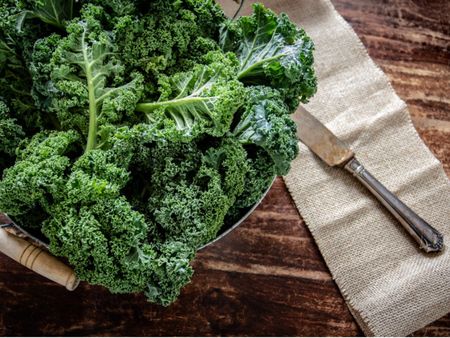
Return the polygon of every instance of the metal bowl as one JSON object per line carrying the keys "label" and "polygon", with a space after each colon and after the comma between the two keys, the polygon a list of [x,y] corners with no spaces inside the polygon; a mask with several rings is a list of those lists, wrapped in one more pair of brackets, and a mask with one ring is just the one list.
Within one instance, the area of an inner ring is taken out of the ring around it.
{"label": "metal bowl", "polygon": [[[243,215],[236,223],[232,224],[224,224],[220,230],[216,238],[202,246],[198,250],[202,249],[223,238],[231,232],[246,220],[259,205],[268,193],[274,182],[276,177],[274,177],[270,184],[261,196],[261,197],[254,205],[243,211]],[[4,222],[6,223],[0,226],[4,228],[18,236],[25,239],[42,248],[48,249],[49,244],[38,235],[32,233],[24,229],[20,226],[15,223],[5,214],[6,222],[1,216],[0,223]]]}
{"label": "metal bowl", "polygon": [[[15,223],[5,214],[6,218],[6,222],[0,213],[0,223],[5,223],[0,226],[15,234],[20,237],[24,238],[36,245],[43,248],[48,249],[49,244],[38,235],[30,232],[24,229]],[[215,239],[202,246],[198,250],[202,249],[223,238],[236,228],[247,219],[252,212],[256,209],[265,197],[272,186],[274,182],[276,177],[275,176],[261,197],[254,205],[243,211],[245,213],[236,223],[232,224],[224,224]],[[233,19],[237,17],[242,8],[244,4],[245,0],[237,1],[233,0],[236,4],[237,8],[234,11]]]}
{"label": "metal bowl", "polygon": [[265,191],[261,196],[261,197],[254,205],[250,207],[244,215],[235,223],[231,225],[224,224],[218,234],[216,238],[199,248],[198,250],[200,250],[218,241],[223,238],[231,232],[247,219],[253,212],[261,203],[271,188],[276,178],[276,176],[275,176]]}

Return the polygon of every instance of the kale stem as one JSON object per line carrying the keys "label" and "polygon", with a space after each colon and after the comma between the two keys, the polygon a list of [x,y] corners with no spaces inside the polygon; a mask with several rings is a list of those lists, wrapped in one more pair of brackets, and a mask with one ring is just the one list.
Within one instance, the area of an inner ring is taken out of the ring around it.
{"label": "kale stem", "polygon": [[286,55],[284,54],[279,54],[269,58],[263,59],[257,62],[256,62],[249,67],[241,71],[238,75],[238,79],[240,80],[246,77],[252,73],[253,71],[265,63],[268,62],[279,59],[280,58]]}
{"label": "kale stem", "polygon": [[[97,106],[95,94],[95,88],[93,79],[92,68],[87,53],[87,49],[83,47],[83,53],[84,61],[86,65],[86,77],[88,86],[89,102],[89,126],[88,137],[85,152],[88,152],[96,147],[97,131]],[[85,31],[82,37],[82,46],[85,46],[84,40],[85,38]]]}
{"label": "kale stem", "polygon": [[184,98],[165,101],[146,103],[139,103],[136,107],[136,111],[147,113],[162,107],[167,106],[173,107],[186,105],[193,104],[200,102],[205,102],[210,101],[218,97],[189,97],[189,96]]}

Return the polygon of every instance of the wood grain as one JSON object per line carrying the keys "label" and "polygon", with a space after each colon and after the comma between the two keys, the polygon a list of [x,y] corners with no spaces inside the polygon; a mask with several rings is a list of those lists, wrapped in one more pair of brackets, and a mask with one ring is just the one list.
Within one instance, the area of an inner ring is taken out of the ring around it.
{"label": "wood grain", "polygon": [[397,93],[408,105],[414,125],[422,138],[437,158],[441,160],[447,173],[450,173],[450,42],[450,2],[437,0],[394,0],[388,1],[366,0],[362,1],[348,0],[333,0],[335,7],[352,26],[367,48],[370,55],[379,66],[385,71]]}
{"label": "wood grain", "polygon": [[72,268],[65,264],[59,259],[50,254],[45,250],[32,244],[28,241],[8,232],[4,229],[0,229],[0,252],[14,260],[20,264],[30,269],[36,273],[49,279],[65,287],[67,290],[72,291],[78,286],[79,280],[76,276]]}
{"label": "wood grain", "polygon": [[[191,284],[184,289],[179,300],[168,309],[148,304],[142,295],[112,295],[102,288],[83,284],[72,294],[0,255],[0,334],[12,336],[21,335],[203,335],[254,335],[345,336],[362,335],[330,275],[310,234],[295,207],[281,179],[277,179],[271,191],[260,206],[245,223],[221,241],[201,251],[194,263],[196,273]],[[408,103],[414,123],[421,136],[450,174],[450,60],[449,55],[450,35],[449,2],[445,0],[438,1],[376,0],[334,0],[337,9],[352,25],[368,49],[370,54],[389,76],[397,92]],[[418,336],[450,336],[450,314],[414,334]]]}

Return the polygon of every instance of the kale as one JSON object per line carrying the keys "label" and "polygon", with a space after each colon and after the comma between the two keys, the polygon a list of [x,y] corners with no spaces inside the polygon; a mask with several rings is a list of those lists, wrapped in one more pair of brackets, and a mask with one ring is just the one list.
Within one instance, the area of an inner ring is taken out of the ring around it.
{"label": "kale", "polygon": [[218,62],[214,62],[209,65],[196,65],[192,71],[175,74],[170,77],[164,77],[160,79],[161,95],[159,101],[147,103],[139,103],[135,110],[146,113],[148,123],[162,124],[166,130],[171,129],[173,136],[167,131],[166,136],[170,139],[191,139],[203,134],[209,134],[215,136],[223,136],[230,128],[234,113],[243,101],[243,85],[237,80],[233,61],[224,56]]}
{"label": "kale", "polygon": [[288,171],[290,167],[290,162],[298,155],[298,143],[296,135],[296,124],[290,119],[288,107],[284,102],[279,92],[269,87],[254,86],[247,89],[246,104],[242,113],[239,121],[232,133],[239,141],[245,144],[256,144],[265,150],[271,157],[276,169],[277,175],[285,175]]}
{"label": "kale", "polygon": [[4,0],[0,7],[0,210],[9,214],[18,224],[43,236],[53,254],[65,258],[82,280],[107,287],[113,293],[144,292],[149,301],[167,306],[174,302],[193,274],[191,263],[198,248],[214,239],[226,222],[239,219],[245,211],[258,201],[275,176],[286,174],[298,153],[295,124],[290,120],[290,113],[314,94],[316,86],[313,64],[313,44],[304,31],[296,26],[283,14],[278,16],[261,5],[255,5],[253,15],[232,21],[226,19],[220,7],[212,0],[77,0]]}
{"label": "kale", "polygon": [[286,103],[291,110],[295,110],[300,102],[306,102],[316,92],[316,79],[313,66],[313,54],[314,44],[304,31],[291,22],[286,14],[277,15],[272,11],[266,8],[261,4],[253,4],[254,14],[250,16],[244,16],[235,22],[229,22],[222,26],[220,42],[223,49],[235,52],[240,62],[240,69],[238,78],[246,84],[251,85],[264,85],[268,84],[282,93]]}

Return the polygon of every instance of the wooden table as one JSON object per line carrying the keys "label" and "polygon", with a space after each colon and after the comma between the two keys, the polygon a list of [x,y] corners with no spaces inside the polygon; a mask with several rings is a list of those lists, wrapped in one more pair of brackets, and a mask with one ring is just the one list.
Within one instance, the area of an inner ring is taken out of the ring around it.
{"label": "wooden table", "polygon": [[[147,303],[142,295],[112,295],[102,288],[83,284],[72,294],[0,255],[0,335],[7,335],[274,335],[335,335],[350,336],[362,334],[349,312],[308,230],[294,206],[282,180],[278,179],[264,202],[244,224],[220,242],[200,252],[194,263],[196,273],[191,284],[185,288],[178,302],[167,309]],[[369,0],[332,0],[337,9],[352,25],[375,60],[389,76],[398,94],[408,103],[414,123],[421,136],[436,156],[443,162],[446,172],[450,175],[450,60],[448,47],[450,43],[450,6],[448,0],[393,0],[389,1]],[[450,336],[450,314],[414,334]]]}

